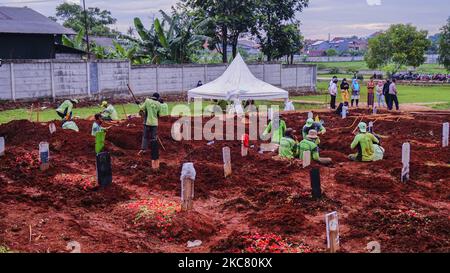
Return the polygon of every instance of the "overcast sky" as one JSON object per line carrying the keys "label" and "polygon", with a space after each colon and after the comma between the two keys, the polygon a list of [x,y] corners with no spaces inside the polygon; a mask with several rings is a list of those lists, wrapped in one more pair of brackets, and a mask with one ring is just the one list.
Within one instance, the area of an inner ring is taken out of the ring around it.
{"label": "overcast sky", "polygon": [[[302,23],[302,31],[306,38],[313,39],[326,39],[330,33],[332,37],[339,36],[349,36],[353,35],[366,36],[376,31],[385,29],[392,23],[411,23],[422,29],[428,30],[430,34],[437,33],[450,15],[450,2],[445,0],[329,0],[310,0],[310,5],[303,13],[297,14]],[[134,17],[140,17],[148,26],[151,17],[158,13],[160,9],[167,10],[178,1],[174,0],[86,0],[87,6],[93,6],[110,10],[118,20],[116,28],[121,31],[125,31],[132,23]],[[0,6],[27,6],[36,10],[47,16],[54,15],[56,6],[64,0],[0,0]]]}

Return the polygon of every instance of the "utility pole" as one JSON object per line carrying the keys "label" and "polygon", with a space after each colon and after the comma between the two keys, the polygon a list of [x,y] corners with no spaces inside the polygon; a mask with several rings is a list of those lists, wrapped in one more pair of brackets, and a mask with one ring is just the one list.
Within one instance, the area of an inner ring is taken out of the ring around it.
{"label": "utility pole", "polygon": [[85,35],[87,46],[88,59],[90,59],[90,48],[89,35],[88,30],[89,32],[88,24],[87,13],[86,9],[85,0],[83,0],[84,19],[85,31]]}

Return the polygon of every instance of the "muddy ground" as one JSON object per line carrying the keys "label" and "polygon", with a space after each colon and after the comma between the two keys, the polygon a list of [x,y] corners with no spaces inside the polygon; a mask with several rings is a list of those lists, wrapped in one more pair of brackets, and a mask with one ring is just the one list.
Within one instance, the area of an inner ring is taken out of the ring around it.
{"label": "muddy ground", "polygon": [[[19,252],[68,252],[67,246],[70,241],[79,242],[82,252],[320,252],[326,251],[325,214],[334,211],[339,213],[342,252],[367,252],[367,243],[378,240],[382,252],[450,252],[450,149],[441,147],[442,123],[449,120],[450,112],[396,113],[373,116],[361,111],[353,112],[345,121],[330,113],[319,112],[328,130],[321,138],[321,156],[333,158],[333,165],[325,167],[315,164],[303,170],[299,161],[277,161],[272,153],[258,154],[259,143],[253,142],[248,157],[240,157],[240,141],[217,141],[212,145],[207,145],[207,141],[176,141],[171,138],[170,129],[176,118],[163,118],[160,122],[159,134],[166,150],[161,149],[161,169],[154,172],[150,167],[149,155],[137,156],[142,134],[142,120],[136,119],[122,122],[108,131],[106,149],[111,152],[114,184],[105,190],[95,187],[95,163],[94,140],[90,135],[91,121],[79,120],[80,133],[59,130],[51,136],[47,124],[16,121],[0,126],[0,136],[6,137],[7,149],[0,162],[0,245]],[[360,118],[367,122],[375,120],[375,132],[381,136],[386,153],[385,160],[371,164],[348,162],[347,157],[353,137],[352,132]],[[196,170],[194,211],[187,213],[180,211],[180,173],[183,162],[193,162]],[[402,142],[411,142],[411,179],[407,184],[400,183]],[[314,167],[320,167],[323,196],[322,200],[314,200],[310,193],[309,170]],[[51,168],[46,171],[39,171],[38,144],[42,141],[49,141],[51,152]],[[222,147],[231,146],[233,175],[225,180],[223,174]],[[285,114],[288,126],[299,130],[306,120],[306,112]],[[188,240],[202,240],[202,246],[195,248],[186,248]],[[144,204],[149,204],[150,213],[142,214]]]}

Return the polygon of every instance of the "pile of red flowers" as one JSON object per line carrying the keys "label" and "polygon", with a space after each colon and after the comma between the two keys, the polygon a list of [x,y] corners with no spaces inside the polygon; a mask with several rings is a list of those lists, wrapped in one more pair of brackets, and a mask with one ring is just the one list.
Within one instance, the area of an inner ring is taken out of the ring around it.
{"label": "pile of red flowers", "polygon": [[301,244],[290,244],[280,236],[272,233],[266,234],[253,233],[249,235],[243,236],[245,242],[246,248],[241,252],[248,253],[310,253],[311,251],[307,245]]}
{"label": "pile of red flowers", "polygon": [[134,216],[134,223],[137,224],[142,221],[151,222],[157,229],[161,231],[161,237],[168,237],[169,234],[168,229],[172,224],[172,219],[181,209],[179,204],[175,202],[154,198],[147,199],[134,201],[126,205],[126,208],[131,211]]}
{"label": "pile of red flowers", "polygon": [[28,152],[21,156],[17,156],[15,159],[15,163],[20,167],[29,168],[35,167],[39,165],[39,159],[37,153],[34,153]]}
{"label": "pile of red flowers", "polygon": [[91,175],[73,174],[62,174],[55,176],[55,178],[58,183],[63,183],[75,185],[80,187],[84,190],[90,190],[94,189],[97,185],[96,179],[95,177]]}

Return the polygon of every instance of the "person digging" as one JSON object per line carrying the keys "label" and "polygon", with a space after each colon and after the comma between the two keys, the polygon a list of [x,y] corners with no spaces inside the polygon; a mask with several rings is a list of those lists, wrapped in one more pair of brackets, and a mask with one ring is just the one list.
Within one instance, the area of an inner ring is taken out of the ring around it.
{"label": "person digging", "polygon": [[72,109],[75,107],[73,106],[77,104],[80,102],[76,99],[71,99],[69,100],[65,100],[56,110],[57,115],[63,120],[68,121],[72,120],[72,114],[73,116]]}
{"label": "person digging", "polygon": [[281,115],[278,117],[278,121],[274,119],[270,121],[270,122],[264,131],[262,136],[265,138],[270,134],[272,134],[271,141],[271,143],[280,144],[281,137],[282,138],[285,134],[286,128],[286,124]]}
{"label": "person digging", "polygon": [[351,154],[347,157],[353,161],[366,162],[370,162],[380,160],[383,158],[384,150],[379,144],[379,140],[372,134],[367,131],[367,124],[363,122],[358,124],[359,133],[355,137],[351,145],[351,149],[356,149],[359,151],[355,154]]}
{"label": "person digging", "polygon": [[295,139],[294,135],[295,131],[291,128],[287,128],[289,129],[286,129],[285,136],[281,138],[280,142],[279,153],[279,157],[282,158],[293,159],[298,156],[297,155],[297,148],[298,143]]}
{"label": "person digging", "polygon": [[304,139],[299,143],[298,148],[299,158],[303,160],[303,153],[307,151],[311,151],[311,157],[313,160],[325,165],[333,163],[331,158],[321,158],[319,154],[319,147],[316,143],[318,136],[318,132],[313,129],[308,132],[308,133]]}
{"label": "person digging", "polygon": [[159,169],[159,148],[157,132],[158,128],[158,120],[160,116],[161,110],[161,104],[159,101],[160,97],[159,93],[154,93],[150,99],[148,98],[141,104],[139,106],[140,110],[144,112],[144,126],[142,142],[141,150],[139,151],[138,155],[143,155],[148,148],[148,141],[150,137],[151,148],[152,169]]}
{"label": "person digging", "polygon": [[108,103],[107,101],[103,101],[101,105],[101,106],[104,110],[101,112],[101,116],[103,120],[108,121],[114,121],[119,120],[119,117],[117,112],[113,105]]}
{"label": "person digging", "polygon": [[[304,140],[312,129],[313,130],[314,130],[320,134],[322,134],[322,135],[326,133],[326,129],[321,123],[317,122],[316,122],[311,118],[309,118],[306,123],[304,127],[302,129],[302,135]],[[315,140],[315,142],[318,146],[320,143],[320,139],[318,136]]]}

